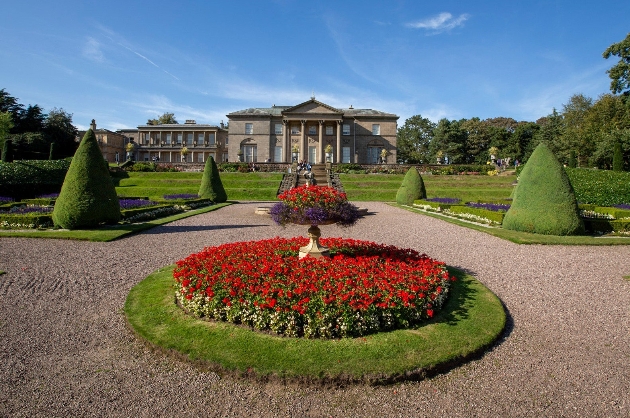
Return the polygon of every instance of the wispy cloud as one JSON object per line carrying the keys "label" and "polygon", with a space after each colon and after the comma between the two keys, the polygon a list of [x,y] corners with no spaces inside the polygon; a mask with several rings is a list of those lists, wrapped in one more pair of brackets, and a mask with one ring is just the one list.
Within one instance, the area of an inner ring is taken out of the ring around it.
{"label": "wispy cloud", "polygon": [[116,44],[126,49],[139,57],[170,76],[179,81],[180,79],[174,75],[165,70],[151,60],[145,56],[136,51],[129,47],[119,42]]}
{"label": "wispy cloud", "polygon": [[103,52],[102,52],[100,43],[95,39],[91,37],[88,37],[86,42],[83,48],[83,56],[90,60],[94,61],[98,63],[102,63],[105,62],[105,58]]}
{"label": "wispy cloud", "polygon": [[455,18],[451,13],[444,12],[435,16],[422,20],[405,24],[406,27],[417,29],[424,29],[434,33],[439,33],[451,30],[459,26],[463,25],[464,22],[469,19],[470,15],[468,14],[462,14]]}

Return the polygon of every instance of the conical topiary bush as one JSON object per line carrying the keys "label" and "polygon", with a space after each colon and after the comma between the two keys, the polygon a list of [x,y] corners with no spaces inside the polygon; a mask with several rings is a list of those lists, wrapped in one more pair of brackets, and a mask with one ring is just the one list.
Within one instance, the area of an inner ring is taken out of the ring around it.
{"label": "conical topiary bush", "polygon": [[400,187],[397,192],[396,197],[396,203],[404,205],[412,205],[415,200],[426,198],[426,192],[423,180],[415,167],[411,167],[407,172]]}
{"label": "conical topiary bush", "polygon": [[93,131],[89,129],[84,136],[73,158],[63,183],[60,194],[56,201],[52,215],[53,221],[56,226],[68,229],[89,228],[104,223],[117,223],[121,217],[119,201],[117,197],[115,188],[105,164]]}
{"label": "conical topiary bush", "polygon": [[208,198],[217,203],[221,203],[227,201],[227,195],[220,178],[218,169],[213,157],[211,155],[207,160],[205,165],[200,188],[198,194],[202,198]]}
{"label": "conical topiary bush", "polygon": [[579,215],[579,211],[573,188],[563,167],[545,144],[541,143],[537,147],[522,170],[518,184],[515,190],[512,204],[505,216],[503,222],[503,228],[518,231],[550,235],[574,235],[582,233],[584,229],[583,223]]}

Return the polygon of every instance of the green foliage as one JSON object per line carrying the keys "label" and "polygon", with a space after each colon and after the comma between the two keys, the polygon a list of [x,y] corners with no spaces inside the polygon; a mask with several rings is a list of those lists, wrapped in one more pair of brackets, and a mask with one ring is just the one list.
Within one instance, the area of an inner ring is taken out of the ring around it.
{"label": "green foliage", "polygon": [[415,167],[411,167],[407,172],[396,195],[396,203],[404,205],[412,205],[415,200],[426,198],[426,190],[422,178]]}
{"label": "green foliage", "polygon": [[619,62],[609,69],[607,72],[611,80],[610,89],[614,94],[620,93],[630,88],[630,32],[623,41],[613,44],[606,49],[603,54],[603,58],[607,59],[614,55],[620,58]]}
{"label": "green foliage", "polygon": [[0,195],[5,196],[10,196],[16,199],[34,197],[42,194],[59,192],[63,183],[70,164],[70,160],[22,160],[11,162],[0,162]]}
{"label": "green foliage", "polygon": [[206,162],[200,187],[198,194],[200,198],[208,198],[217,203],[222,203],[227,201],[227,195],[222,183],[217,166],[212,156],[210,156]]}
{"label": "green foliage", "polygon": [[164,114],[158,117],[158,119],[150,119],[147,121],[147,125],[152,125],[173,124],[177,124],[179,123],[174,116],[174,113],[169,112],[165,112]]}
{"label": "green foliage", "polygon": [[616,141],[614,145],[613,160],[613,171],[617,171],[618,172],[623,171],[623,158],[622,147],[620,142]]}
{"label": "green foliage", "polygon": [[69,169],[56,202],[53,213],[53,220],[55,225],[68,229],[91,228],[103,223],[117,223],[121,216],[119,203],[116,191],[107,169],[103,163],[103,158],[93,131],[89,129],[83,138],[76,152]]}
{"label": "green foliage", "polygon": [[574,189],[577,201],[581,203],[590,204],[601,206],[614,206],[620,204],[630,204],[630,173],[626,172],[616,172],[607,170],[585,169],[578,168],[576,169],[565,169]]}
{"label": "green foliage", "polygon": [[571,150],[570,153],[569,157],[568,166],[570,168],[576,168],[577,166],[577,161],[576,154],[575,150]]}
{"label": "green foliage", "polygon": [[433,136],[433,132],[436,125],[427,118],[423,118],[419,115],[415,115],[405,121],[404,125],[397,130],[397,159],[399,163],[408,163],[412,164],[423,163],[431,163],[430,158],[429,147]]}
{"label": "green foliage", "polygon": [[579,213],[576,199],[570,182],[562,166],[545,144],[541,143],[531,156],[524,168],[514,194],[514,198],[511,207],[504,217],[503,228],[518,231],[550,235],[576,235],[582,233],[584,229]]}
{"label": "green foliage", "polygon": [[2,162],[12,162],[13,160],[13,149],[12,140],[8,139],[4,141],[4,142],[2,150]]}

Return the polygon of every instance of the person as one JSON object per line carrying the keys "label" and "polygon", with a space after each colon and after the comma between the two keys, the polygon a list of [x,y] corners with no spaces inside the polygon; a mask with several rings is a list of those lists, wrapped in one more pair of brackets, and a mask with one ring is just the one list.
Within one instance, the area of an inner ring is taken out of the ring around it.
{"label": "person", "polygon": [[306,168],[307,172],[309,172],[310,174],[312,167],[309,162],[306,162]]}

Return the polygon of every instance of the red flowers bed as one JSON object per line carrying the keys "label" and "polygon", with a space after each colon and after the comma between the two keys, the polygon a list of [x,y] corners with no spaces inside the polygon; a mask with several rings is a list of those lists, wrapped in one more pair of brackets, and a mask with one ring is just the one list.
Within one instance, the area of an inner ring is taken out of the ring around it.
{"label": "red flowers bed", "polygon": [[176,297],[182,307],[197,316],[245,324],[259,330],[269,330],[284,336],[332,338],[360,336],[376,332],[413,326],[432,316],[444,304],[451,280],[442,262],[435,261],[415,251],[363,241],[337,238],[322,239],[322,243],[329,247],[332,257],[317,259],[309,257],[298,260],[298,249],[308,242],[307,238],[275,238],[270,240],[233,243],[209,247],[178,262],[173,274],[177,285]]}

